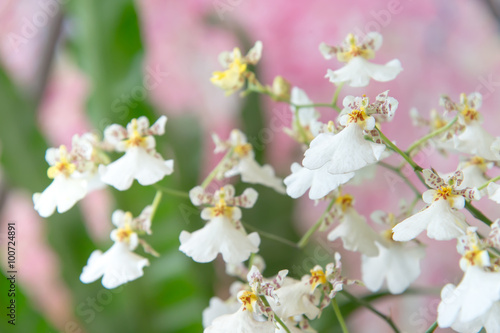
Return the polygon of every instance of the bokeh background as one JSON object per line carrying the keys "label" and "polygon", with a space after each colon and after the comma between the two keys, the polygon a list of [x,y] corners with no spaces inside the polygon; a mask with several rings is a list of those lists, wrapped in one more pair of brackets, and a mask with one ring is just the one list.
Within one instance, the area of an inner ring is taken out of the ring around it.
{"label": "bokeh background", "polygon": [[[401,147],[406,147],[427,130],[412,127],[408,110],[414,106],[425,115],[438,105],[439,96],[446,93],[456,100],[461,92],[480,91],[484,98],[485,128],[496,136],[500,136],[500,84],[499,1],[396,0],[310,1],[266,0],[0,0],[0,146],[1,150],[0,217],[0,262],[5,273],[7,223],[15,221],[17,228],[17,326],[6,325],[7,280],[0,276],[0,332],[202,332],[201,313],[213,294],[226,298],[231,280],[225,275],[223,263],[197,264],[178,250],[180,230],[197,230],[203,225],[196,210],[189,201],[165,195],[154,222],[150,243],[161,253],[161,258],[151,258],[144,277],[109,292],[98,282],[86,286],[77,279],[91,252],[97,248],[104,250],[110,246],[111,211],[120,208],[137,215],[153,198],[155,190],[134,185],[127,193],[109,189],[94,193],[68,212],[42,220],[33,209],[31,194],[42,191],[51,181],[46,177],[45,149],[70,143],[72,134],[92,130],[101,132],[110,123],[126,124],[130,119],[146,114],[153,122],[161,113],[169,116],[166,135],[156,141],[163,156],[175,159],[176,172],[160,184],[186,192],[200,182],[221,156],[214,156],[209,133],[216,132],[224,138],[235,127],[243,129],[257,148],[257,160],[272,163],[280,176],[288,176],[290,163],[301,160],[301,149],[278,128],[290,125],[289,107],[254,94],[242,99],[236,94],[229,97],[208,82],[212,72],[220,69],[216,55],[237,45],[245,51],[258,39],[264,43],[263,57],[256,69],[261,82],[269,84],[276,75],[282,75],[295,86],[303,88],[315,102],[330,102],[335,87],[324,78],[327,68],[339,68],[335,60],[325,61],[318,50],[319,43],[337,44],[350,32],[380,31],[385,40],[374,61],[382,64],[396,57],[401,60],[404,70],[393,83],[372,82],[368,88],[344,88],[340,99],[349,94],[366,94],[373,98],[385,89],[400,102],[395,121],[384,126],[384,132]],[[428,255],[422,264],[423,272],[409,295],[392,297],[383,291],[373,296],[375,306],[392,317],[405,332],[423,332],[435,321],[440,287],[449,282],[458,283],[461,277],[454,242],[435,243],[423,237]],[[246,223],[296,242],[321,213],[324,204],[315,205],[307,199],[294,200],[257,185],[260,197],[254,209],[242,212]],[[334,251],[341,251],[347,276],[360,279],[360,254],[347,253],[339,243],[328,244],[321,233],[304,253],[263,237],[261,252],[267,263],[267,277],[286,267],[297,278],[317,263],[330,262]],[[378,170],[375,180],[345,190],[356,195],[356,208],[367,217],[374,209],[396,210],[401,197],[412,198],[403,183],[393,183],[385,170]],[[352,332],[389,332],[388,325],[369,312],[340,297],[342,308]],[[418,157],[418,163],[446,172],[454,170],[459,156],[442,157],[434,150]],[[321,332],[336,332],[336,320],[329,308],[315,326]],[[493,219],[500,217],[498,206],[480,202],[478,206]],[[325,121],[333,119],[332,110],[320,110]],[[354,291],[362,297],[368,292],[360,287]]]}

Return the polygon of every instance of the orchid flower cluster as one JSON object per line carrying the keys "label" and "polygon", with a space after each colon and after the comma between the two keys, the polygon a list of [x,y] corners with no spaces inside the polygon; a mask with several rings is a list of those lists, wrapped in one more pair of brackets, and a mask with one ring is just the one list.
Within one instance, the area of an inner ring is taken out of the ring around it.
{"label": "orchid flower cluster", "polygon": [[[349,332],[335,297],[340,293],[362,305],[367,305],[345,289],[355,283],[375,293],[385,284],[390,294],[403,294],[421,274],[420,264],[426,254],[424,242],[416,238],[425,231],[428,238],[439,241],[454,240],[461,258],[457,264],[464,272],[461,283],[443,285],[436,321],[429,329],[450,327],[458,332],[500,332],[500,216],[493,222],[475,207],[473,202],[487,198],[500,205],[500,177],[489,177],[486,172],[500,168],[500,138],[489,133],[482,127],[481,94],[460,95],[458,102],[444,95],[437,104],[444,109],[441,115],[434,109],[428,120],[414,109],[410,113],[415,125],[429,127],[429,133],[416,141],[406,151],[400,148],[383,133],[381,125],[394,119],[400,103],[385,90],[371,99],[365,95],[345,96],[341,108],[336,104],[343,85],[365,88],[372,80],[383,82],[394,80],[402,70],[400,61],[395,59],[383,65],[370,62],[382,44],[382,35],[372,32],[362,37],[349,34],[340,46],[319,45],[319,50],[327,60],[335,57],[343,66],[335,70],[328,70],[325,77],[337,87],[332,102],[315,104],[300,87],[294,87],[280,75],[269,85],[261,84],[252,69],[262,57],[263,45],[259,40],[244,57],[238,48],[220,55],[219,60],[224,69],[213,74],[211,82],[229,95],[241,90],[241,97],[251,93],[260,93],[290,105],[291,123],[284,131],[303,149],[304,159],[291,164],[291,173],[283,179],[277,176],[273,166],[255,161],[254,148],[242,131],[234,128],[227,139],[212,135],[216,153],[223,153],[223,157],[206,178],[188,194],[193,205],[199,207],[204,226],[195,232],[182,231],[179,237],[179,250],[198,263],[214,262],[219,254],[226,267],[226,273],[236,280],[228,289],[231,296],[226,301],[214,296],[203,314],[204,332],[316,332],[310,322],[318,318],[331,304],[344,333]],[[164,135],[166,117],[162,116],[151,126],[145,117],[134,119],[125,128],[115,124],[105,129],[102,142],[96,134],[75,135],[70,151],[64,146],[49,149],[45,157],[50,166],[47,173],[53,182],[44,192],[33,195],[35,209],[43,216],[65,212],[90,191],[110,185],[121,191],[129,189],[134,180],[145,186],[154,184],[173,172],[173,161],[164,159],[155,149],[154,135]],[[297,243],[287,242],[303,250],[316,232],[327,232],[326,239],[331,242],[341,241],[344,249],[361,254],[361,280],[342,277],[341,255],[336,252],[329,265],[312,267],[308,275],[290,277],[286,268],[269,278],[264,278],[265,260],[259,253],[261,238],[267,236],[251,227],[251,223],[242,221],[243,209],[252,209],[258,200],[258,192],[249,186],[239,196],[228,180],[237,175],[243,183],[262,185],[274,189],[277,195],[287,195],[296,199],[308,192],[308,198],[318,204],[326,203],[326,209],[319,219]],[[102,284],[109,289],[140,277],[150,261],[133,252],[140,243],[149,254],[158,255],[140,236],[151,234],[151,221],[160,202],[162,189],[136,219],[131,213],[118,210],[113,213],[112,221],[116,228],[110,233],[114,244],[105,254],[98,250],[92,253],[80,277],[82,283],[90,283],[102,277]],[[409,204],[402,199],[398,212],[379,210],[372,212],[369,219],[379,226],[374,227],[362,213],[356,209],[354,196],[346,192],[347,186],[361,186],[372,178],[377,167],[383,167],[401,177],[415,194]],[[451,173],[420,167],[413,158],[430,144],[443,154],[458,154],[463,161]],[[401,170],[408,163],[427,190],[422,192]],[[324,122],[317,109],[321,105],[339,113],[335,117]],[[400,331],[390,316],[382,314],[368,304],[367,308],[386,320],[395,333]],[[383,160],[397,154],[404,160],[398,167]],[[111,161],[109,152],[125,153],[118,160]],[[477,231],[482,223],[488,230],[487,237]],[[209,191],[216,180],[226,184]],[[415,209],[421,200],[425,204],[421,210]],[[463,210],[468,210],[473,217],[466,217]]]}

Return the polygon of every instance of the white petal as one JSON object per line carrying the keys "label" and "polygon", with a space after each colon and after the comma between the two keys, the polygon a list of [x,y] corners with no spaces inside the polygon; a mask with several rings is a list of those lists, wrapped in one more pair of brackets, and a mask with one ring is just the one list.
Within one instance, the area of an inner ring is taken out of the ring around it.
{"label": "white petal", "polygon": [[342,174],[355,171],[367,165],[377,162],[380,158],[382,153],[385,149],[385,145],[373,143],[364,139],[363,131],[357,124],[351,124],[334,136],[330,136],[327,142],[317,146],[312,146],[306,151],[303,165],[309,169],[316,169],[322,166],[318,161],[327,161],[323,165],[328,161],[331,161],[327,171],[333,174]]}
{"label": "white petal", "polygon": [[98,279],[103,275],[102,284],[106,289],[111,289],[129,281],[135,280],[143,275],[143,268],[149,264],[148,260],[130,251],[126,243],[117,242],[107,251],[103,255],[101,251],[94,251],[89,258],[87,265],[83,269],[80,279],[83,283],[90,283]]}
{"label": "white petal", "polygon": [[500,272],[487,272],[476,266],[470,266],[465,273],[463,278],[459,285],[454,289],[452,285],[446,285],[442,292],[442,300],[438,307],[438,322],[440,327],[450,327],[455,321],[467,322],[475,319],[489,311],[493,304],[500,299]]}
{"label": "white petal", "polygon": [[148,132],[148,134],[159,135],[163,135],[165,132],[165,128],[167,120],[167,117],[164,115],[162,115],[150,128]]}
{"label": "white petal", "polygon": [[379,239],[380,236],[366,223],[366,219],[360,215],[353,209],[349,208],[344,214],[339,225],[328,234],[327,239],[333,241],[339,237],[342,239],[345,249],[352,251],[357,251],[369,256],[376,256],[379,252],[376,243]]}
{"label": "white petal", "polygon": [[454,148],[459,151],[465,153],[476,155],[492,161],[500,160],[500,158],[491,148],[494,143],[496,138],[489,133],[485,131],[479,123],[472,123],[467,125],[464,132],[459,135],[454,137]]}
{"label": "white petal", "polygon": [[263,43],[260,41],[256,41],[254,45],[248,52],[245,58],[246,61],[251,64],[255,64],[260,60],[262,53],[263,47]]}
{"label": "white petal", "polygon": [[456,238],[464,234],[467,227],[464,215],[457,211],[453,210],[445,200],[438,200],[425,209],[397,224],[393,229],[393,239],[397,241],[408,241],[418,236],[422,231],[427,229],[427,237],[438,240],[448,240]]}
{"label": "white petal", "polygon": [[334,153],[336,148],[333,143],[337,140],[334,134],[330,133],[321,133],[311,141],[309,149],[306,150],[302,165],[308,169],[312,170],[317,169],[325,165],[329,161]]}
{"label": "white petal", "polygon": [[272,188],[276,191],[280,193],[285,193],[285,188],[282,179],[275,176],[274,170],[271,165],[265,165],[261,166],[251,157],[240,159],[240,163],[238,165],[238,170],[241,175],[241,180],[247,183],[264,185]]}
{"label": "white petal", "polygon": [[390,244],[386,247],[378,243],[379,255],[375,257],[362,256],[362,271],[363,281],[368,289],[373,292],[378,291],[382,285],[384,279],[386,279],[389,291],[393,294],[397,294],[401,293],[408,288],[411,283],[420,275],[420,261],[425,255],[425,251],[421,246],[411,247],[407,247],[396,244]]}
{"label": "white petal", "polygon": [[489,198],[490,199],[498,203],[500,203],[500,185],[499,185],[495,183],[490,183],[486,188]]}
{"label": "white petal", "polygon": [[310,188],[309,195],[309,199],[316,200],[322,198],[335,189],[339,187],[339,185],[346,183],[354,176],[354,173],[341,174],[335,175],[328,173],[327,169],[329,165],[328,163],[316,170],[310,170],[300,166],[297,162],[292,165],[292,174],[283,180],[286,186],[287,184],[287,194],[293,198],[297,198],[301,196]]}
{"label": "white petal", "polygon": [[154,184],[173,172],[173,160],[165,161],[150,154],[140,147],[131,147],[122,157],[106,166],[100,166],[99,171],[101,176],[101,180],[105,183],[113,186],[119,190],[125,190],[129,188],[135,178],[142,185],[149,185]]}
{"label": "white petal", "polygon": [[217,254],[221,252],[224,262],[238,264],[250,258],[250,254],[258,252],[258,247],[260,243],[260,239],[257,233],[246,234],[244,230],[236,228],[230,220],[223,216],[215,218],[208,222],[203,228],[191,233],[182,230],[180,237],[180,250],[198,262],[204,263],[212,261],[216,258]]}
{"label": "white petal", "polygon": [[336,71],[328,70],[326,77],[332,82],[337,84],[343,82],[347,83],[353,87],[364,87],[368,85],[370,78],[373,78],[374,80],[384,82],[392,80],[399,74],[402,69],[399,60],[395,59],[383,65],[373,64],[361,57],[355,57],[344,66]]}
{"label": "white petal", "polygon": [[[295,281],[292,283],[287,283],[283,286],[275,291],[280,303],[278,306],[272,298],[268,298],[271,305],[280,318],[287,318],[295,316],[305,315],[310,319],[316,318],[320,312],[319,308],[316,306],[319,302],[319,298],[316,299],[311,293],[312,291],[311,286],[307,281],[310,276],[306,276],[300,281]],[[310,300],[313,298],[314,302]]]}
{"label": "white petal", "polygon": [[371,63],[367,61],[366,70],[369,76],[375,80],[381,82],[386,82],[395,79],[398,74],[402,71],[402,67],[400,61],[397,59],[393,59],[384,65],[380,65]]}
{"label": "white petal", "polygon": [[224,301],[217,297],[212,297],[209,303],[209,307],[203,310],[202,316],[203,320],[203,327],[206,328],[211,325],[214,319],[223,315],[230,314],[234,313],[239,310],[240,304],[236,301],[236,297],[233,301]]}
{"label": "white petal", "polygon": [[379,33],[375,31],[372,31],[366,34],[366,38],[372,40],[373,42],[373,50],[376,51],[380,48],[383,42],[383,36]]}
{"label": "white petal", "polygon": [[59,213],[62,213],[67,211],[75,205],[75,203],[82,199],[87,193],[87,182],[83,179],[76,179],[62,175],[55,177],[51,184],[41,193],[37,193],[33,195],[34,207],[42,217],[47,217],[53,214],[56,208]]}
{"label": "white petal", "polygon": [[59,148],[48,148],[46,151],[45,158],[48,164],[52,166],[56,164],[60,157]]}
{"label": "white petal", "polygon": [[274,333],[275,327],[274,323],[270,321],[258,321],[253,318],[253,314],[249,311],[240,309],[233,314],[224,315],[213,320],[212,325],[205,329],[203,333],[251,333],[255,332],[270,333]]}

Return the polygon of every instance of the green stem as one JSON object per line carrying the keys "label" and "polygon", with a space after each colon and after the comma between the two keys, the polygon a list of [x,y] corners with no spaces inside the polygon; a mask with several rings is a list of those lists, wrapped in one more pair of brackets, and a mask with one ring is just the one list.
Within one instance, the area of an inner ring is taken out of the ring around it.
{"label": "green stem", "polygon": [[266,232],[247,224],[248,223],[241,222],[244,226],[248,230],[257,232],[260,235],[266,238],[277,241],[283,244],[285,244],[289,246],[294,248],[298,248],[298,245],[293,242],[289,240],[273,234]]}
{"label": "green stem", "polygon": [[[274,313],[274,317],[277,322],[284,328],[287,333],[291,333],[291,331],[289,329],[276,313]],[[264,304],[265,306],[270,307],[270,305],[265,296],[260,295],[259,297]]]}
{"label": "green stem", "polygon": [[427,329],[425,333],[433,333],[436,329],[438,325],[437,321],[433,323],[429,328],[430,329]]}
{"label": "green stem", "polygon": [[382,132],[378,126],[376,126],[377,131],[379,132],[380,136],[385,143],[389,147],[394,151],[396,152],[402,157],[412,166],[415,171],[422,171],[423,169],[418,165],[406,154],[402,151],[385,136]]}
{"label": "green stem", "polygon": [[385,315],[376,309],[368,302],[364,300],[358,298],[348,292],[344,290],[340,292],[351,300],[365,307],[381,318],[389,324],[395,333],[400,333],[400,331],[393,321],[389,316]]}
{"label": "green stem", "polygon": [[152,222],[162,197],[162,191],[158,189],[153,200],[152,207],[151,216],[150,214],[150,219]]}
{"label": "green stem", "polygon": [[417,196],[421,196],[420,192],[412,182],[402,173],[400,169],[384,162],[380,161],[378,164],[383,167],[394,172],[395,173],[408,185]]}
{"label": "green stem", "polygon": [[308,145],[308,139],[307,134],[304,129],[301,123],[300,124],[299,113],[299,108],[296,108],[295,113],[295,125],[297,126],[299,133],[302,138],[303,142]]}
{"label": "green stem", "polygon": [[160,191],[166,194],[167,194],[180,197],[183,198],[189,198],[189,193],[172,189],[167,188],[159,185],[154,185],[155,188]]}
{"label": "green stem", "polygon": [[481,190],[487,187],[489,184],[497,181],[500,180],[500,176],[496,176],[498,177],[495,177],[487,181],[487,182],[483,184],[479,187],[478,186],[478,190]]}
{"label": "green stem", "polygon": [[317,221],[306,233],[300,240],[297,244],[297,246],[301,249],[302,249],[306,246],[308,242],[311,237],[321,225],[325,217],[329,212],[333,206],[334,202],[335,204],[335,199],[332,199],[327,208],[323,213],[321,216]]}
{"label": "green stem", "polygon": [[465,206],[466,209],[476,218],[480,220],[489,226],[491,226],[493,222],[480,211],[476,208],[468,201],[466,201]]}
{"label": "green stem", "polygon": [[458,115],[446,125],[437,130],[426,135],[412,144],[410,146],[406,151],[406,154],[410,155],[410,153],[422,144],[426,142],[428,140],[446,131],[454,125],[458,119]]}
{"label": "green stem", "polygon": [[225,161],[230,155],[232,153],[232,149],[228,149],[230,150],[228,151],[217,165],[205,179],[202,183],[201,186],[204,190],[207,187],[216,176],[218,172],[218,169],[222,166]]}
{"label": "green stem", "polygon": [[331,301],[331,303],[337,318],[341,327],[343,333],[349,333],[345,322],[339,307],[337,302],[335,298],[334,297]]}
{"label": "green stem", "polygon": [[337,106],[337,102],[339,94],[344,84],[344,81],[337,86],[337,87],[332,100],[331,106],[339,112],[340,112],[340,108]]}

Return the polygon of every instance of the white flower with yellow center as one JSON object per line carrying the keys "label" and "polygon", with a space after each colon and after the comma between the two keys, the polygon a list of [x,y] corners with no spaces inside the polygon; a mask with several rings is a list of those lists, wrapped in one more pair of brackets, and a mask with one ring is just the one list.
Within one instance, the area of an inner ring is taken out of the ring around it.
{"label": "white flower with yellow center", "polygon": [[119,125],[115,124],[107,127],[104,132],[106,142],[118,152],[125,152],[125,154],[117,160],[105,166],[100,166],[99,172],[103,182],[112,186],[121,191],[126,190],[131,186],[134,179],[144,186],[154,184],[173,172],[173,161],[169,160],[165,161],[155,149],[155,140],[152,135],[160,135],[164,134],[165,125],[167,120],[166,116],[162,116],[149,128],[149,120],[145,117],[141,117],[133,120],[128,124],[126,129]]}
{"label": "white flower with yellow center", "polygon": [[105,185],[97,179],[97,167],[98,163],[102,163],[102,157],[98,156],[95,148],[99,145],[95,136],[89,132],[81,136],[75,134],[72,139],[72,147],[70,152],[63,144],[58,148],[49,148],[46,153],[46,160],[50,166],[47,172],[48,177],[54,180],[42,193],[35,193],[33,196],[34,207],[42,217],[47,217],[53,214],[56,209],[60,213],[67,211],[72,207],[88,193],[94,190],[102,188]]}
{"label": "white flower with yellow center", "polygon": [[[390,293],[395,294],[399,294],[405,291],[413,281],[417,279],[420,274],[420,261],[425,255],[425,249],[419,245],[403,244],[392,240],[392,230],[390,229],[382,233],[382,237],[376,243],[379,252],[377,256],[370,257],[362,254],[362,263],[361,267],[362,273],[362,279],[367,289],[373,292],[379,291],[385,280]],[[379,223],[387,224],[392,228],[396,221],[393,214],[380,214],[378,210],[371,216],[373,220]]]}
{"label": "white flower with yellow center", "polygon": [[301,196],[309,189],[309,198],[312,200],[317,200],[324,197],[341,185],[347,183],[355,174],[354,172],[342,174],[332,174],[328,172],[329,162],[317,170],[310,170],[297,163],[293,163],[291,167],[292,174],[285,178],[284,182],[286,186],[286,191],[289,196],[293,198],[297,198]]}
{"label": "white flower with yellow center", "polygon": [[262,42],[257,41],[253,47],[244,58],[239,48],[234,48],[232,52],[224,52],[219,55],[219,63],[227,70],[214,72],[210,80],[213,84],[221,88],[226,91],[226,95],[229,95],[242,88],[245,82],[248,64],[255,64],[260,60],[262,52]]}
{"label": "white flower with yellow center", "polygon": [[375,116],[385,120],[390,120],[393,116],[397,108],[398,104],[396,100],[387,96],[387,92],[377,95],[377,101],[370,105],[367,97],[357,98],[348,95],[343,101],[344,109],[339,117],[339,123],[346,127],[336,134],[330,133],[321,133],[311,142],[310,147],[305,153],[305,157],[303,161],[303,166],[310,170],[316,170],[328,163],[327,171],[332,174],[344,174],[352,172],[374,163],[381,159],[381,154],[385,149],[385,145],[366,140],[364,135],[372,135],[375,142],[380,142],[375,129],[375,125],[376,121]]}
{"label": "white flower with yellow center", "polygon": [[358,37],[352,34],[348,35],[342,45],[337,47],[330,46],[324,43],[320,44],[319,48],[321,53],[327,60],[335,56],[338,61],[346,63],[344,67],[334,71],[328,70],[326,76],[332,83],[339,84],[345,82],[353,87],[363,87],[369,84],[370,79],[381,82],[391,81],[403,70],[400,61],[396,59],[390,61],[384,65],[374,64],[368,61],[375,57],[375,52],[379,49],[382,44],[382,36],[376,32],[369,32],[363,41],[360,41]]}
{"label": "white flower with yellow center", "polygon": [[213,139],[216,146],[215,153],[229,151],[229,157],[224,169],[219,177],[229,178],[237,175],[241,175],[241,180],[246,183],[255,184],[259,184],[270,187],[280,193],[285,193],[282,178],[276,177],[274,169],[268,164],[261,166],[255,160],[255,156],[252,145],[248,143],[245,135],[240,131],[236,129],[231,131],[230,138],[226,141],[222,141],[217,135],[213,134]]}
{"label": "white flower with yellow center", "polygon": [[355,251],[360,252],[368,256],[376,256],[379,252],[376,243],[380,237],[367,223],[365,218],[362,216],[352,207],[353,203],[353,197],[349,194],[338,196],[335,203],[335,207],[339,212],[339,225],[330,232],[326,238],[330,241],[334,241],[338,238],[341,238],[345,249],[351,251]]}
{"label": "white flower with yellow center", "polygon": [[314,107],[308,106],[313,104],[313,101],[309,99],[305,91],[297,87],[293,87],[291,91],[290,106],[292,113],[292,121],[291,128],[284,128],[285,132],[298,141],[304,143],[310,142],[314,137],[318,135],[323,125],[319,120],[320,116],[319,112],[316,111]]}
{"label": "white flower with yellow center", "polygon": [[237,264],[242,262],[248,259],[252,253],[258,252],[260,243],[260,236],[255,232],[247,235],[239,219],[241,216],[241,212],[237,205],[247,208],[252,207],[257,197],[257,193],[251,189],[247,189],[242,196],[234,197],[234,188],[229,185],[216,192],[213,196],[205,194],[199,186],[195,188],[189,193],[194,205],[206,204],[210,204],[214,206],[206,208],[202,211],[202,218],[209,220],[203,228],[191,233],[186,231],[182,231],[179,238],[181,243],[179,250],[191,257],[196,261],[202,263],[211,262],[217,257],[218,253],[222,254],[223,259],[226,263]]}
{"label": "white flower with yellow center", "polygon": [[495,137],[486,131],[481,125],[483,121],[483,117],[477,110],[481,107],[482,101],[482,94],[475,92],[468,96],[463,93],[460,96],[460,103],[453,102],[447,95],[441,98],[440,104],[445,107],[447,111],[457,111],[460,125],[458,134],[455,134],[452,139],[454,149],[460,152],[479,156],[487,160],[496,161],[500,160],[500,148],[498,144],[500,141],[500,137]]}
{"label": "white flower with yellow center", "polygon": [[245,285],[238,281],[234,281],[231,285],[229,289],[230,293],[230,297],[224,301],[218,297],[212,297],[209,303],[209,307],[203,310],[202,317],[203,327],[206,328],[210,326],[215,318],[219,317],[223,315],[235,313],[239,309],[241,305],[239,301],[237,295],[241,292],[239,291],[245,290]]}
{"label": "white flower with yellow center", "polygon": [[275,332],[275,324],[271,321],[266,320],[264,321],[259,321],[255,319],[254,315],[257,308],[256,304],[258,300],[258,296],[252,291],[241,291],[238,295],[238,299],[241,304],[239,310],[232,314],[227,314],[220,316],[213,320],[211,325],[204,330],[204,333],[248,333],[252,332],[273,333]]}
{"label": "white flower with yellow center", "polygon": [[319,315],[320,311],[318,307],[321,293],[315,287],[324,280],[320,281],[321,277],[317,276],[318,280],[317,281],[312,277],[306,274],[300,281],[290,278],[286,278],[283,286],[275,291],[276,295],[279,300],[279,304],[271,298],[267,298],[272,308],[280,318],[286,318],[303,315],[310,319],[314,319]]}
{"label": "white flower with yellow center", "polygon": [[457,171],[446,181],[427,168],[423,173],[426,182],[429,187],[434,188],[423,193],[422,197],[424,201],[429,204],[426,208],[397,224],[393,229],[393,239],[397,241],[408,241],[418,236],[422,231],[427,230],[427,237],[438,240],[448,240],[456,238],[464,234],[467,227],[464,215],[456,210],[464,208],[465,204],[465,200],[478,200],[480,195],[477,189],[457,189],[461,184],[463,180],[463,175],[462,171]]}
{"label": "white flower with yellow center", "polygon": [[466,236],[461,237],[460,242],[466,245],[458,247],[463,256],[460,262],[460,266],[465,272],[462,280],[458,286],[451,284],[447,284],[443,289],[441,293],[442,300],[438,307],[438,316],[437,321],[440,327],[444,328],[448,327],[477,325],[477,320],[482,321],[480,327],[499,320],[491,316],[498,312],[497,306],[500,299],[500,270],[497,265],[491,263],[486,247],[478,238],[475,232],[475,228],[469,228]]}
{"label": "white flower with yellow center", "polygon": [[[84,283],[90,283],[102,277],[102,284],[105,288],[110,289],[115,288],[124,283],[137,279],[143,275],[143,268],[149,265],[148,259],[141,257],[133,252],[140,242],[136,231],[141,231],[148,232],[150,223],[146,222],[138,223],[141,219],[133,219],[131,212],[115,211],[112,217],[112,222],[117,228],[111,232],[110,237],[114,242],[110,249],[104,253],[99,250],[95,250],[90,256],[87,263],[80,276],[80,280]],[[141,215],[151,214],[147,206]]]}
{"label": "white flower with yellow center", "polygon": [[59,149],[55,148],[49,148],[46,153],[46,161],[51,165],[47,172],[48,177],[54,180],[42,193],[35,193],[33,196],[34,207],[42,217],[47,217],[53,214],[56,208],[59,213],[65,212],[75,205],[75,203],[82,199],[87,194],[87,182],[84,178],[78,177],[74,177],[76,170],[76,166],[70,161],[66,147],[62,145]]}

